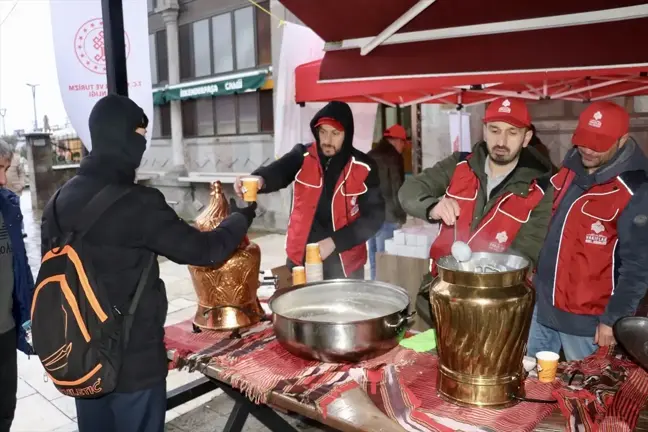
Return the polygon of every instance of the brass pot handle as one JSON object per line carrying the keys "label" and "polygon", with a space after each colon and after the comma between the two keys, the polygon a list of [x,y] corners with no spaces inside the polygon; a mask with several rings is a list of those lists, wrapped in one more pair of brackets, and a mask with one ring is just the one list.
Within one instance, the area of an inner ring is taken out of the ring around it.
{"label": "brass pot handle", "polygon": [[391,324],[386,322],[385,325],[389,328],[397,328],[401,327],[405,322],[408,327],[411,323],[411,322],[416,314],[416,311],[413,311],[408,314],[401,317],[396,324]]}

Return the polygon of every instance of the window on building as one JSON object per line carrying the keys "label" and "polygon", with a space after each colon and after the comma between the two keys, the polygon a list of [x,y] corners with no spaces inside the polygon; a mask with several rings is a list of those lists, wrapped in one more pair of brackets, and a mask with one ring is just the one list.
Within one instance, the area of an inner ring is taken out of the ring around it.
{"label": "window on building", "polygon": [[181,102],[182,117],[182,121],[183,133],[184,137],[194,137],[197,135],[196,120],[196,105],[195,100],[185,100]]}
{"label": "window on building", "polygon": [[213,136],[215,131],[214,128],[214,107],[213,98],[205,98],[196,100],[196,131],[198,136]]}
{"label": "window on building", "polygon": [[[271,32],[271,16],[259,8],[256,8],[256,35],[257,57],[257,64],[261,66],[270,65],[272,61]],[[259,6],[266,10],[270,9],[269,1],[259,2]]]}
{"label": "window on building", "polygon": [[193,76],[192,42],[192,27],[190,23],[189,25],[184,25],[179,27],[179,46],[180,68],[180,78],[183,79],[192,78]]}
{"label": "window on building", "polygon": [[260,132],[265,133],[272,133],[274,130],[273,98],[273,94],[272,90],[259,91],[259,94]]}
{"label": "window on building", "polygon": [[155,34],[149,34],[149,52],[150,62],[151,76],[152,84],[158,84],[157,60],[155,40],[156,36]]}
{"label": "window on building", "polygon": [[256,66],[255,39],[255,27],[253,6],[234,11],[235,31],[236,65],[236,69],[244,69]]}
{"label": "window on building", "polygon": [[259,98],[257,93],[246,93],[238,95],[238,106],[239,134],[251,134],[259,132],[259,106],[258,102]]}
{"label": "window on building", "polygon": [[214,65],[214,73],[217,74],[233,71],[234,67],[233,47],[232,38],[232,17],[231,13],[226,13],[212,18],[212,38]]}
{"label": "window on building", "polygon": [[155,33],[155,51],[156,65],[157,79],[156,84],[163,82],[168,82],[168,58],[167,45],[166,30],[162,30]]}
{"label": "window on building", "polygon": [[234,135],[237,133],[236,116],[236,95],[229,95],[225,96],[214,97],[216,122],[216,135]]}
{"label": "window on building", "polygon": [[[274,125],[273,110],[273,97],[272,90],[232,95],[220,96],[182,101],[182,110],[183,132],[185,137],[199,137],[219,135],[223,136],[264,133],[272,133]],[[164,119],[161,119],[161,133],[164,133]]]}
{"label": "window on building", "polygon": [[198,77],[208,76],[212,74],[210,38],[210,21],[207,19],[201,21],[195,22],[192,25],[193,57],[193,76]]}
{"label": "window on building", "polygon": [[155,0],[147,0],[148,11],[149,13],[154,12],[156,5],[157,1]]}
{"label": "window on building", "polygon": [[155,138],[163,138],[171,136],[170,111],[170,106],[168,103],[163,105],[157,106],[154,109],[154,117],[152,137]]}

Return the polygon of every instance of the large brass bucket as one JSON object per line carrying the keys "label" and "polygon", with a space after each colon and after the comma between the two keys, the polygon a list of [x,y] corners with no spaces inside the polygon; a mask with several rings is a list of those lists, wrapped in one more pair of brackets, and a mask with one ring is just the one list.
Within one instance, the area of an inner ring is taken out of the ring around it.
{"label": "large brass bucket", "polygon": [[437,263],[439,274],[432,284],[430,291],[430,298],[437,331],[439,363],[437,390],[442,398],[459,405],[470,406],[505,407],[515,403],[513,396],[524,397],[524,376],[523,361],[535,300],[534,291],[524,283],[530,261],[518,255],[491,253],[474,253],[470,262],[458,264],[452,257],[441,258]]}

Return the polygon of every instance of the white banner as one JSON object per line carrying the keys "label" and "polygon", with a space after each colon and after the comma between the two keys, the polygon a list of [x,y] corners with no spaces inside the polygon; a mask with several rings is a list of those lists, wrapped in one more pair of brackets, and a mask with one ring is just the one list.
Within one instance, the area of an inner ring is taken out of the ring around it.
{"label": "white banner", "polygon": [[[295,101],[295,70],[299,65],[320,59],[324,56],[324,41],[308,27],[292,23],[286,23],[283,27],[282,41],[278,68],[273,73],[275,80],[275,151],[276,157],[280,157],[291,149],[295,144],[313,142],[314,138],[310,128],[310,121],[326,103],[308,103],[302,108]],[[350,105],[354,118],[354,147],[365,152],[371,149],[378,104],[370,103],[355,103]]]}
{"label": "white banner", "polygon": [[472,143],[471,139],[470,120],[470,113],[459,111],[449,112],[449,124],[450,134],[451,152],[471,152]]}
{"label": "white banner", "polygon": [[[65,109],[73,127],[88,150],[92,148],[88,124],[89,115],[96,102],[107,94],[106,74],[105,41],[104,37],[101,4],[100,0],[67,1],[63,0],[50,0],[52,29],[59,86]],[[154,121],[149,48],[147,1],[141,0],[123,0],[123,8],[129,88],[129,97],[144,110],[149,119],[147,139],[150,144]]]}

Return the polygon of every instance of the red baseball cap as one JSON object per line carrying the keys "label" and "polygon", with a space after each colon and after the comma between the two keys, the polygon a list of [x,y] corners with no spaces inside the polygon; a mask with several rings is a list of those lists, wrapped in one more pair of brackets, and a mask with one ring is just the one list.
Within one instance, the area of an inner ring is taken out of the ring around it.
{"label": "red baseball cap", "polygon": [[398,124],[396,124],[385,130],[384,135],[384,137],[389,138],[393,138],[400,139],[406,141],[407,141],[407,135],[406,131],[404,127]]}
{"label": "red baseball cap", "polygon": [[516,127],[530,127],[531,123],[531,118],[527,108],[526,104],[523,100],[515,98],[498,98],[490,103],[487,108],[483,120],[484,124],[499,121],[504,122]]}
{"label": "red baseball cap", "polygon": [[606,152],[622,137],[628,133],[630,120],[629,115],[624,108],[612,102],[606,101],[599,101],[591,104],[581,113],[577,127],[572,138],[572,143],[576,146],[584,147],[597,152]]}
{"label": "red baseball cap", "polygon": [[338,121],[332,118],[328,117],[323,117],[319,119],[315,125],[315,127],[318,127],[324,125],[328,125],[338,130],[339,131],[344,131],[344,128],[342,124]]}

